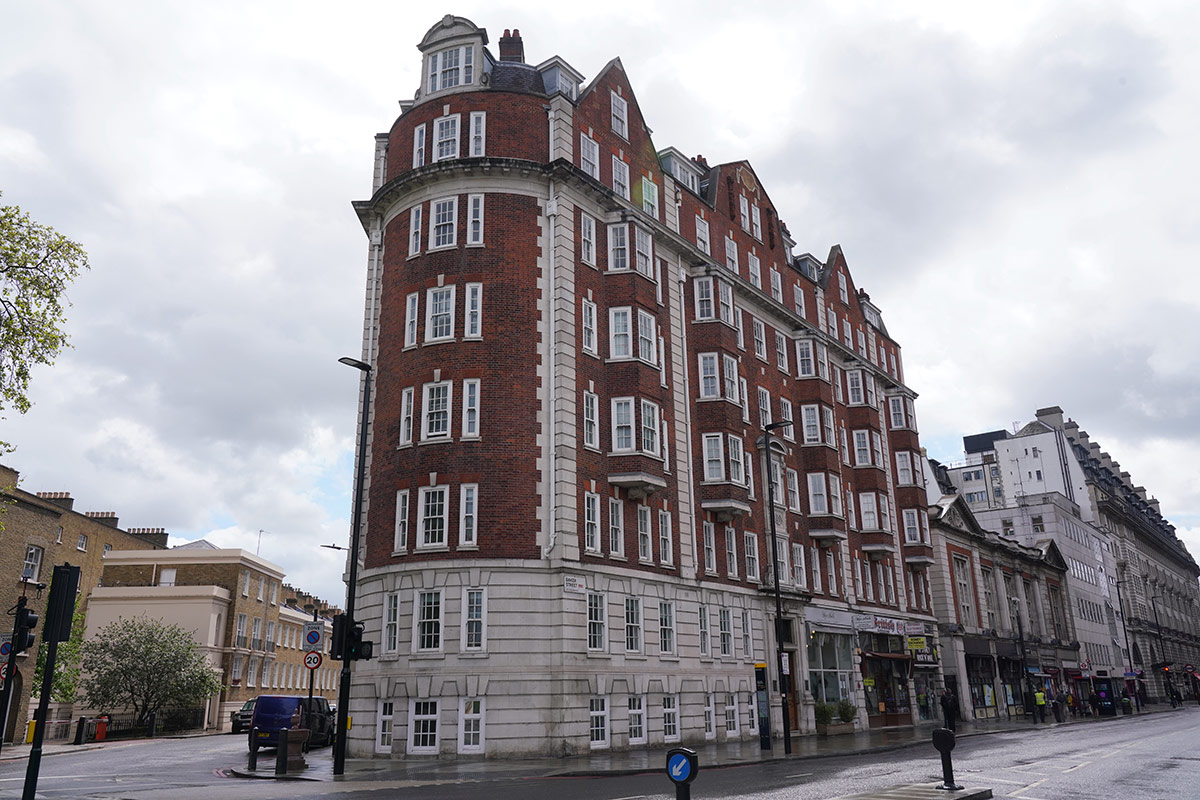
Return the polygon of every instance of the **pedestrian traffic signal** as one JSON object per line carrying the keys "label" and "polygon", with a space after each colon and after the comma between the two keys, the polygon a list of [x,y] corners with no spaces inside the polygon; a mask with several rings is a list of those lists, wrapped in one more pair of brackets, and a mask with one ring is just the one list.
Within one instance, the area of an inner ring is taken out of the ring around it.
{"label": "pedestrian traffic signal", "polygon": [[345,657],[350,660],[360,660],[371,659],[373,655],[373,642],[363,639],[364,627],[362,623],[355,622],[346,628]]}
{"label": "pedestrian traffic signal", "polygon": [[38,625],[39,617],[34,611],[22,604],[17,607],[16,614],[12,649],[16,654],[33,647],[35,641],[35,635],[30,631]]}
{"label": "pedestrian traffic signal", "polygon": [[332,617],[331,650],[330,657],[334,660],[343,660],[345,655],[345,650],[347,634],[347,616],[339,614]]}

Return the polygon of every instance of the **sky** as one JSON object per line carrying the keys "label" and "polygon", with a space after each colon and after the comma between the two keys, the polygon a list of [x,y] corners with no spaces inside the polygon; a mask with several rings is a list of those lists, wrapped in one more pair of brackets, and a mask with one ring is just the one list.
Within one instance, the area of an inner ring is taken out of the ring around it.
{"label": "sky", "polygon": [[336,359],[360,355],[368,241],[349,203],[370,197],[374,134],[387,130],[420,83],[419,39],[448,12],[487,28],[494,55],[504,28],[519,28],[530,64],[558,54],[591,80],[612,57],[620,56],[659,149],[672,146],[713,163],[749,159],[802,251],[824,258],[836,243],[903,349],[907,383],[917,392],[922,441],[935,459],[962,460],[962,435],[1025,424],[1040,407],[1058,405],[1155,497],[1195,557],[1200,557],[1200,270],[1200,62],[1196,3],[746,2],[551,4],[459,2],[442,7],[390,2],[111,2],[7,3],[0,37],[0,204],[15,204],[85,246],[92,266],[69,290],[72,349],[33,374],[31,411],[0,421],[0,436],[18,447],[2,461],[20,472],[27,491],[70,491],[79,510],[114,511],[123,527],[165,527],[174,544],[201,538],[258,553],[283,567],[292,583],[332,602],[344,601],[343,555],[319,545],[348,542],[359,374]]}

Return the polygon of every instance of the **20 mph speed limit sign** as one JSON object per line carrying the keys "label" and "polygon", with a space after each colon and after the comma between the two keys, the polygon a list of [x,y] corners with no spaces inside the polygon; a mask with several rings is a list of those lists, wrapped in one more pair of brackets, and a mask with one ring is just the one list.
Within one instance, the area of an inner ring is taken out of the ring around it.
{"label": "20 mph speed limit sign", "polygon": [[304,661],[305,666],[310,670],[314,670],[321,666],[322,660],[322,654],[315,651],[310,651],[305,654]]}

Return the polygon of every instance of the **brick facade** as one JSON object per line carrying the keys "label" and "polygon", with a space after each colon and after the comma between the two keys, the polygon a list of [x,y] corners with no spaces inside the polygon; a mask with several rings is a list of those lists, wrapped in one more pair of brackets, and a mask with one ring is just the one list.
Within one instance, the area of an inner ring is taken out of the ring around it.
{"label": "brick facade", "polygon": [[[917,430],[898,347],[836,245],[825,260],[793,253],[794,241],[755,171],[745,160],[716,166],[656,147],[622,63],[614,58],[589,84],[557,56],[535,67],[524,63],[519,37],[506,31],[499,62],[487,49],[487,33],[466,19],[446,16],[421,41],[423,86],[377,145],[373,197],[354,204],[370,240],[363,359],[376,367],[369,427],[367,513],[357,608],[379,657],[355,664],[350,747],[353,754],[546,754],[755,736],[754,663],[776,661],[768,474],[772,474],[788,656],[798,683],[790,713],[793,729],[812,730],[814,704],[844,696],[859,705],[859,725],[912,724],[919,718],[902,676],[886,703],[861,682],[872,667],[852,654],[862,641],[904,657],[902,639],[876,633],[884,628],[935,633],[926,571],[933,562]],[[818,631],[847,655],[824,666],[810,663]],[[769,458],[760,439],[766,425],[788,417],[795,427],[774,432]],[[851,618],[878,616],[865,628]]]}
{"label": "brick facade", "polygon": [[[39,625],[33,632],[40,646],[48,591],[37,584],[48,584],[54,566],[68,563],[81,568],[79,609],[85,613],[92,594],[101,584],[105,555],[111,552],[158,549],[166,543],[159,532],[136,534],[120,529],[116,515],[111,512],[77,513],[69,493],[59,491],[32,493],[19,487],[19,472],[0,464],[0,527],[0,572],[5,578],[0,584],[0,603],[6,609],[13,607],[21,594],[27,595],[29,605],[40,617]],[[5,728],[5,741],[23,740],[28,713],[36,651],[36,644],[34,649],[18,655],[16,681]],[[26,581],[22,580],[25,564],[35,567]],[[11,621],[7,621],[4,632],[11,633]]]}

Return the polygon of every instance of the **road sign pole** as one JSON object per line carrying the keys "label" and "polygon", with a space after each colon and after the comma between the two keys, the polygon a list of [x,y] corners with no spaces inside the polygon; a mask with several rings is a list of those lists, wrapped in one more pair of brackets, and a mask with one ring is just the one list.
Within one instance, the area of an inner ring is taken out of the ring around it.
{"label": "road sign pole", "polygon": [[[14,625],[13,632],[8,641],[0,644],[0,649],[6,657],[4,676],[3,689],[0,693],[0,748],[7,734],[8,715],[16,669],[16,649],[13,645],[18,633],[17,624],[20,615],[18,613],[14,618]],[[17,601],[16,609],[23,608],[28,601],[23,594]],[[14,736],[14,742],[18,738]]]}
{"label": "road sign pole", "polygon": [[[311,710],[311,702],[314,695],[315,669],[310,669],[308,692],[308,698],[310,701],[309,707]],[[318,621],[318,614],[315,606],[312,613],[314,623]]]}

